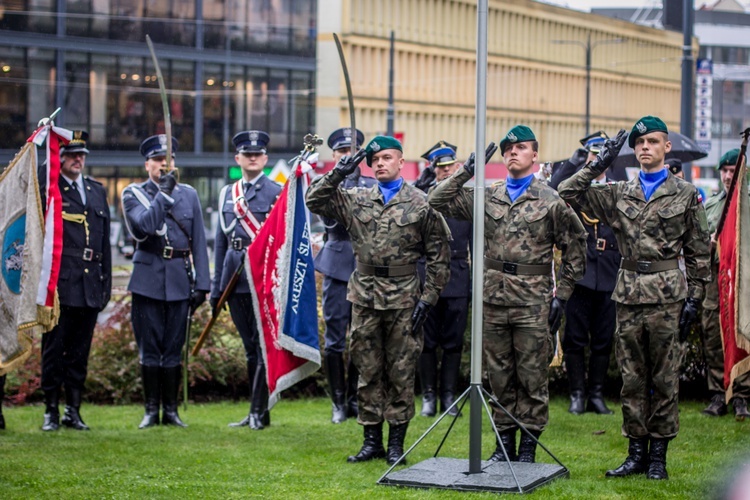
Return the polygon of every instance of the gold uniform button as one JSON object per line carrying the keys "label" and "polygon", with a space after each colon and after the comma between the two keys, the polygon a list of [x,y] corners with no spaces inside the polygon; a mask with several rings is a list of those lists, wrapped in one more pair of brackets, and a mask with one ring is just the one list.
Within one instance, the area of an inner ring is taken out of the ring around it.
{"label": "gold uniform button", "polygon": [[86,268],[85,270],[84,268],[84,273],[88,273],[89,271],[90,270]]}

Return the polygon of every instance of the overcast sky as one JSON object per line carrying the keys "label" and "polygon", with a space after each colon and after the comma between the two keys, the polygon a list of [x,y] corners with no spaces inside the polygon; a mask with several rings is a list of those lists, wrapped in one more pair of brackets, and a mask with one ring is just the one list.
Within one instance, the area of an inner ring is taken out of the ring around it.
{"label": "overcast sky", "polygon": [[[585,11],[589,11],[593,8],[622,7],[627,7],[632,8],[644,6],[661,6],[661,0],[536,0],[545,3],[558,5],[574,9]],[[699,7],[705,4],[713,4],[717,0],[694,0],[695,6]],[[741,3],[747,3],[743,0],[740,0]]]}

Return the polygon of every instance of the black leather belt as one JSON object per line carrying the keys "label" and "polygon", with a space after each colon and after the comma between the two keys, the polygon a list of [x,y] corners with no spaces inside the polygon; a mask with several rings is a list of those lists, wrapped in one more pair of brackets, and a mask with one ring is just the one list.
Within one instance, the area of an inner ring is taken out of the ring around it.
{"label": "black leather belt", "polygon": [[97,262],[101,262],[103,258],[103,254],[99,252],[95,252],[92,248],[74,248],[64,247],[62,250],[62,255],[81,259],[88,262],[94,261]]}
{"label": "black leather belt", "polygon": [[373,275],[377,277],[395,277],[406,276],[414,274],[416,270],[416,264],[411,264],[392,266],[378,266],[357,262],[357,269],[360,274],[367,275]]}
{"label": "black leather belt", "polygon": [[170,246],[165,246],[161,250],[139,247],[136,249],[142,251],[156,255],[161,258],[168,260],[178,258],[188,258],[190,255],[190,249],[175,249]]}
{"label": "black leather belt", "polygon": [[665,271],[679,269],[679,264],[678,259],[673,259],[658,261],[639,261],[629,260],[622,258],[619,268],[645,274]]}
{"label": "black leather belt", "polygon": [[485,267],[494,270],[500,271],[506,274],[517,275],[550,275],[552,270],[551,264],[531,265],[500,261],[485,257],[484,262]]}
{"label": "black leather belt", "polygon": [[233,238],[231,241],[231,245],[232,249],[237,250],[244,250],[249,246],[250,242],[241,238]]}

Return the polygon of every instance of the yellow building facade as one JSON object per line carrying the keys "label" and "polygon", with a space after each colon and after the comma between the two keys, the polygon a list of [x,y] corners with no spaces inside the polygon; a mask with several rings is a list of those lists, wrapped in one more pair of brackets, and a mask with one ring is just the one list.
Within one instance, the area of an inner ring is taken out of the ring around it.
{"label": "yellow building facade", "polygon": [[[527,0],[489,0],[488,27],[487,110],[486,138],[497,142],[512,126],[522,123],[532,127],[540,142],[540,162],[568,158],[585,132],[586,84],[586,46],[590,47],[590,131],[605,129],[611,136],[620,128],[630,128],[639,117],[650,114],[662,117],[670,128],[679,128],[682,35]],[[369,138],[386,130],[390,35],[392,29],[395,33],[394,93],[395,97],[395,131],[404,134],[405,157],[413,162],[440,138],[456,144],[461,159],[474,149],[476,81],[476,2],[463,0],[319,0],[318,17],[316,128],[323,136],[336,128],[349,125],[348,97],[332,33],[338,33],[344,47],[352,83],[358,128]]]}

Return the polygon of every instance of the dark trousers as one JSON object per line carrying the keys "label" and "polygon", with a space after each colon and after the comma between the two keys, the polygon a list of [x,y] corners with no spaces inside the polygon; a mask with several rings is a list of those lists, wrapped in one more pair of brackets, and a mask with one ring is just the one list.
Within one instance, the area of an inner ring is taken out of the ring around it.
{"label": "dark trousers", "polygon": [[469,310],[468,297],[460,297],[446,298],[440,297],[435,307],[430,310],[424,325],[424,352],[431,352],[440,346],[444,351],[453,352],[461,352],[463,344],[463,337],[465,332]]}
{"label": "dark trousers", "polygon": [[243,342],[246,354],[246,358],[248,366],[264,366],[264,364],[255,317],[253,306],[252,297],[251,293],[234,293],[229,296],[228,301],[231,316]]}
{"label": "dark trousers", "polygon": [[181,352],[185,342],[189,301],[165,301],[153,299],[133,292],[131,319],[136,340],[139,350],[141,364],[147,366],[160,366],[164,368],[171,368],[181,365]]}
{"label": "dark trousers", "polygon": [[324,276],[323,283],[323,300],[322,302],[323,314],[326,326],[324,336],[326,353],[344,353],[346,346],[346,334],[351,320],[352,310],[352,304],[346,299],[348,283],[328,276]]}
{"label": "dark trousers", "polygon": [[99,310],[94,308],[61,306],[59,324],[51,331],[42,335],[42,367],[41,386],[44,391],[50,391],[59,390],[62,384],[69,389],[83,390],[86,377],[88,360],[93,334]]}
{"label": "dark trousers", "polygon": [[616,324],[616,304],[611,298],[611,292],[597,291],[578,285],[576,285],[566,307],[566,322],[562,346],[565,353],[584,355],[585,347],[590,346],[591,355],[609,357],[611,351]]}

